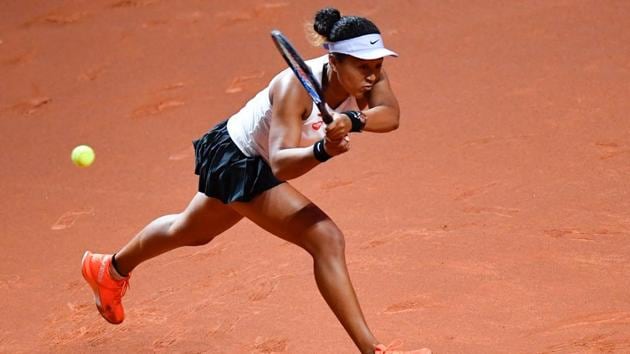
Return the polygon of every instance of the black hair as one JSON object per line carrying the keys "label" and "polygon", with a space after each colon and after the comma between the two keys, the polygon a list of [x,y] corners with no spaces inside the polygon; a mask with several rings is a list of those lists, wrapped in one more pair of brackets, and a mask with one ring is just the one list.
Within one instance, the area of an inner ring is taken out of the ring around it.
{"label": "black hair", "polygon": [[380,34],[379,30],[375,24],[366,18],[357,16],[341,16],[339,10],[329,7],[321,9],[316,13],[313,25],[315,32],[321,36],[327,41],[334,42],[357,37],[369,34]]}

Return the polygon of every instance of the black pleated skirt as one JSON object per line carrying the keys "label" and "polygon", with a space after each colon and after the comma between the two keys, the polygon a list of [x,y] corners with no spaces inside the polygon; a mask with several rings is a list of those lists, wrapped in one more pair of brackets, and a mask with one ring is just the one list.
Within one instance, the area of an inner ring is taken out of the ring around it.
{"label": "black pleated skirt", "polygon": [[193,141],[195,152],[195,172],[199,177],[199,185],[198,190],[208,196],[219,199],[225,204],[237,201],[246,202],[265,191],[285,182],[276,178],[267,162],[261,156],[248,157],[242,153],[232,140],[227,131],[227,119],[218,124],[198,140]]}

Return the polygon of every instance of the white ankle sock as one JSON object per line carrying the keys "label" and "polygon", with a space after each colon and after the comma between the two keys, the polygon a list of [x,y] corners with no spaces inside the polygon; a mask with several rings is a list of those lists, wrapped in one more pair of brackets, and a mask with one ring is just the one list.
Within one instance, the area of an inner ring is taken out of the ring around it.
{"label": "white ankle sock", "polygon": [[120,275],[113,265],[114,264],[110,262],[109,272],[113,279],[118,280],[118,281],[127,279],[129,277],[125,277],[121,275]]}

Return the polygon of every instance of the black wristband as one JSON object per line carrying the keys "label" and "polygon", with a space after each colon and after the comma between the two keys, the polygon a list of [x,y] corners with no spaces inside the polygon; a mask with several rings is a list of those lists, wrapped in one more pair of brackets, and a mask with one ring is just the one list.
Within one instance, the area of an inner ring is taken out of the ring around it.
{"label": "black wristband", "polygon": [[331,157],[326,151],[324,147],[324,139],[317,141],[313,146],[313,152],[314,156],[318,161],[323,162],[324,162],[331,158]]}
{"label": "black wristband", "polygon": [[352,125],[351,132],[361,132],[366,124],[366,120],[365,116],[362,112],[358,111],[345,111],[341,113],[346,115],[350,118]]}

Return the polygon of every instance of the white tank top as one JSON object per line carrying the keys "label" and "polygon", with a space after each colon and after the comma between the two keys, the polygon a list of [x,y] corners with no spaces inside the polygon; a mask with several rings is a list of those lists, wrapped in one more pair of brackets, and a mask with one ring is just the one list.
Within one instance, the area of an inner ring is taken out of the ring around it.
{"label": "white tank top", "polygon": [[[260,156],[269,161],[269,132],[272,107],[269,96],[269,85],[253,98],[238,112],[229,118],[227,125],[227,129],[231,138],[240,150],[248,157]],[[317,108],[313,103],[311,112],[307,119],[303,121],[299,146],[304,147],[311,145],[325,136],[325,126]],[[317,81],[321,84],[324,64],[328,62],[328,56],[325,55],[305,62],[311,69]],[[334,109],[326,105],[329,111],[339,112],[359,109],[355,98],[351,95]],[[275,76],[280,76],[291,69],[287,69]]]}

